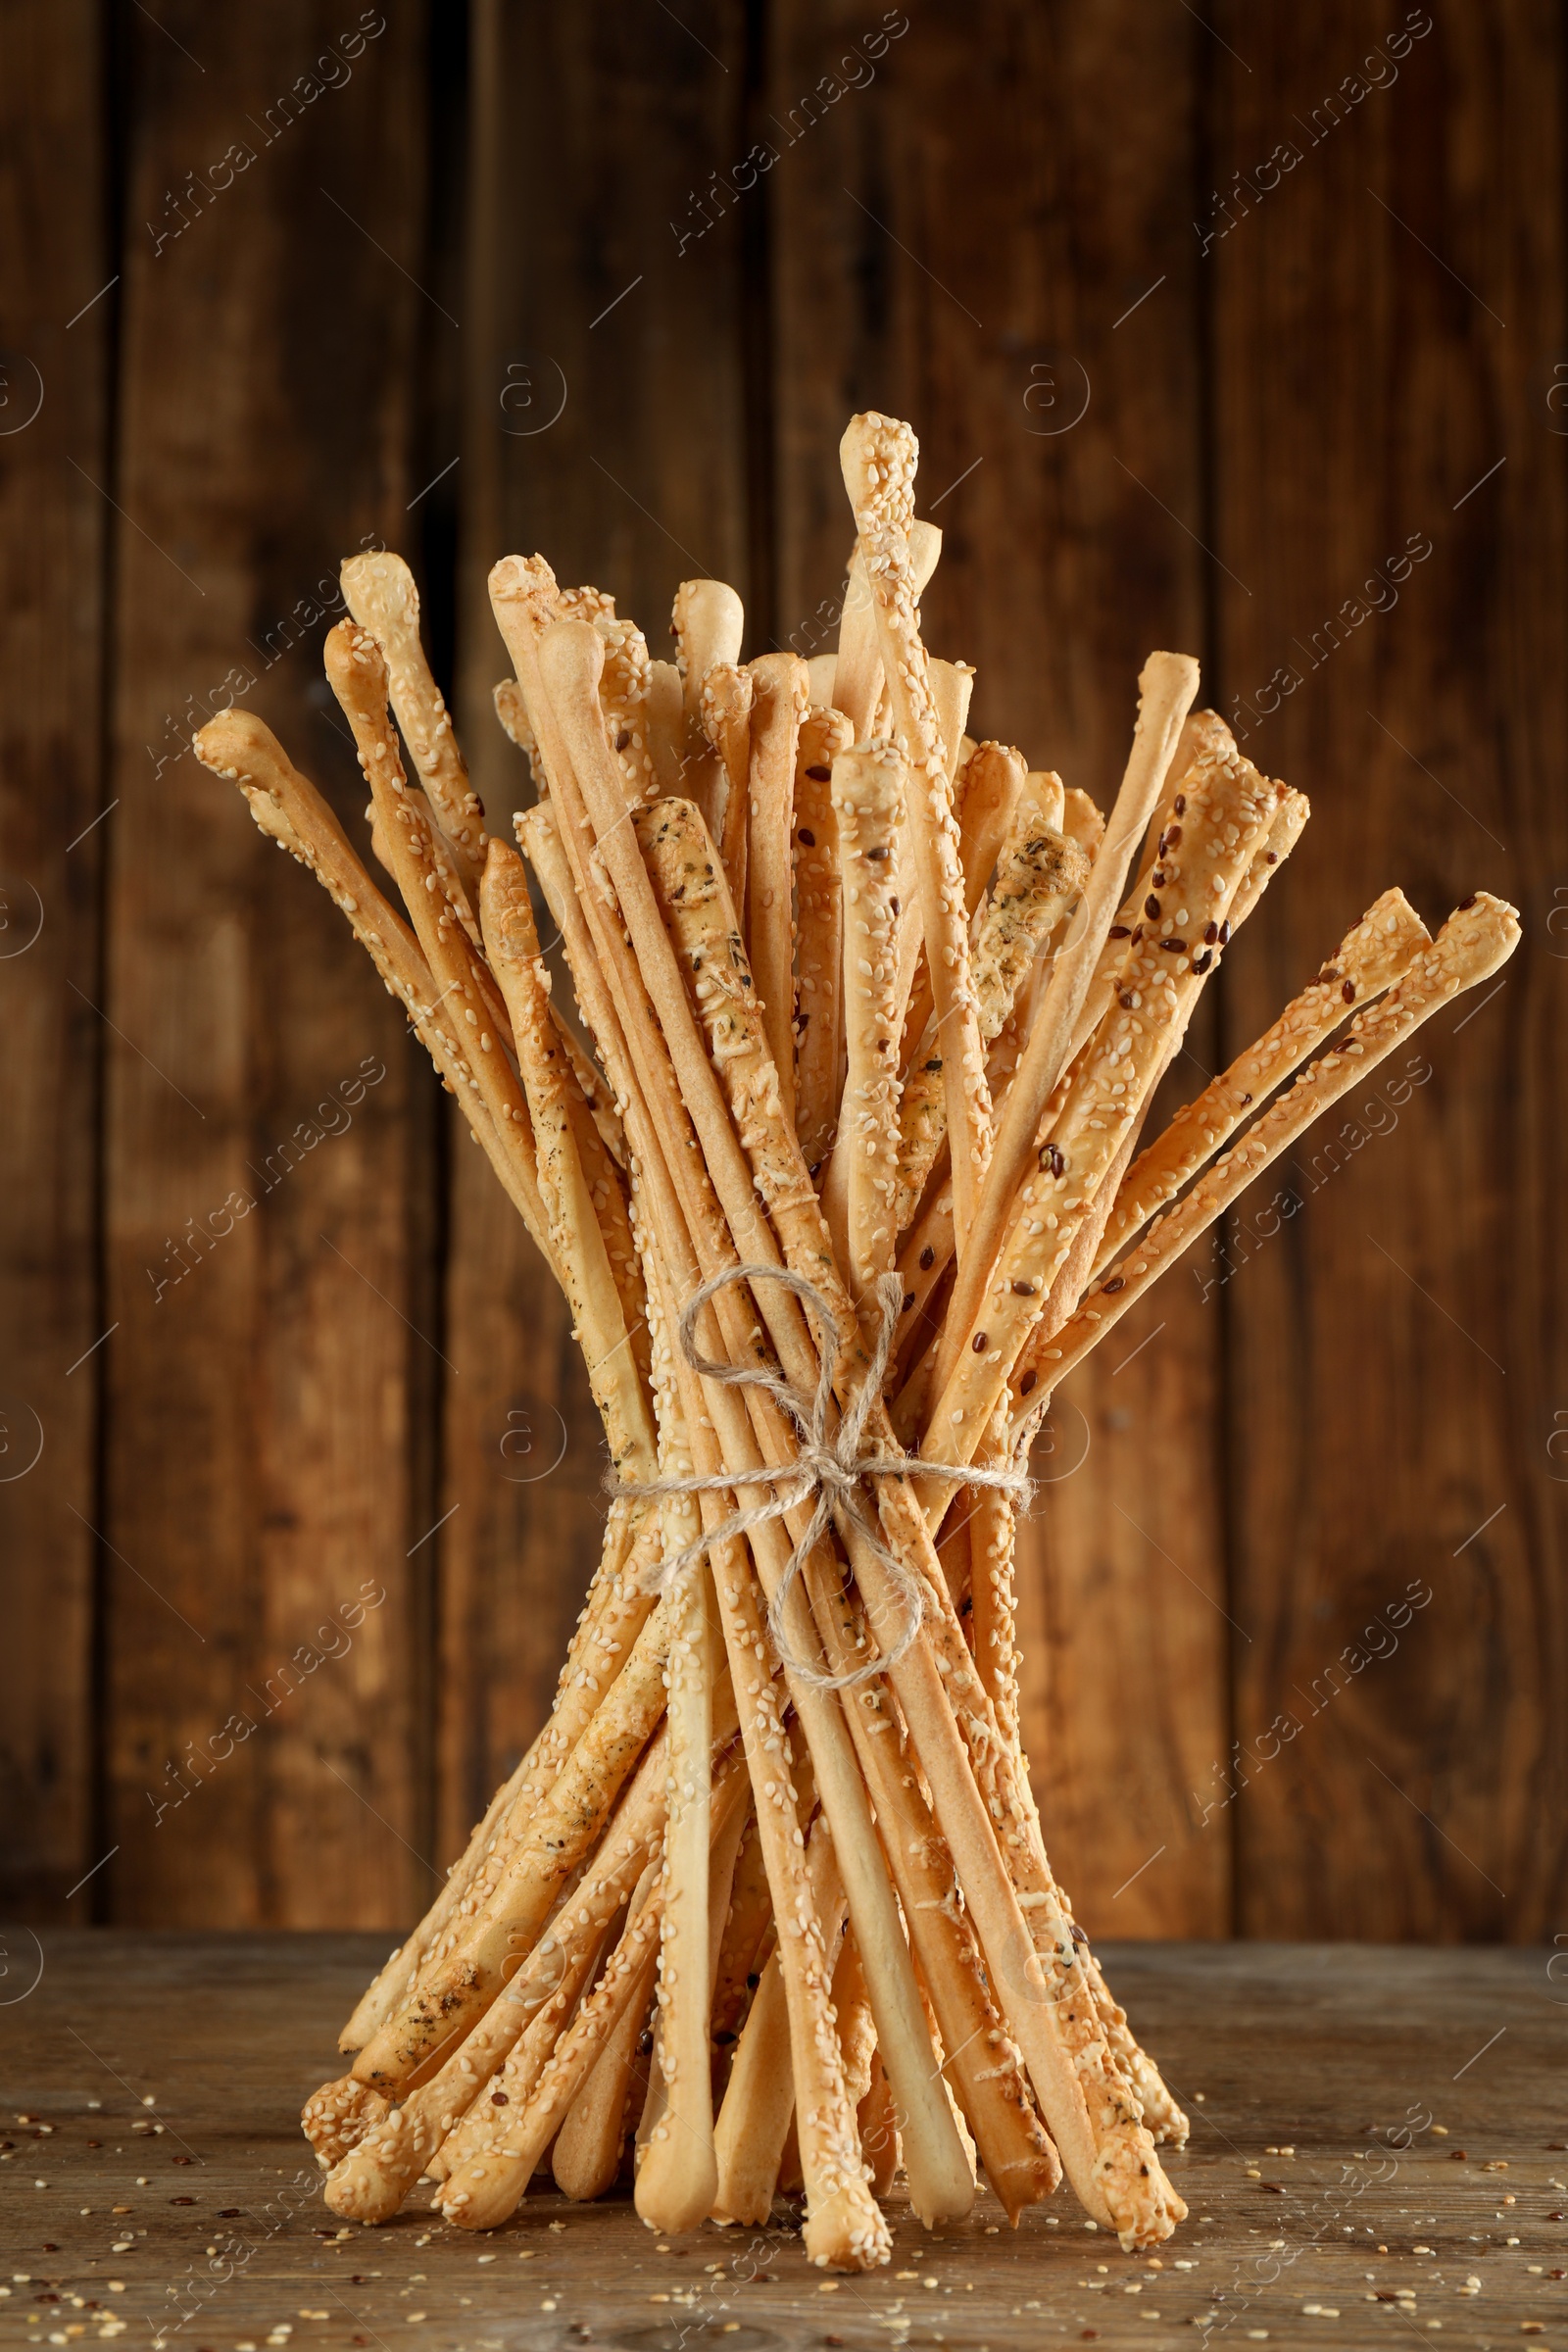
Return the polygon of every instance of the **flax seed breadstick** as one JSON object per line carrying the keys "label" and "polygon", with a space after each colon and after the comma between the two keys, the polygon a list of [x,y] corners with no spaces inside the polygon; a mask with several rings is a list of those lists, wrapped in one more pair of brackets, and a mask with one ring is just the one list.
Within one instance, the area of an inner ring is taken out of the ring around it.
{"label": "flax seed breadstick", "polygon": [[904,764],[891,744],[844,752],[833,761],[831,791],[838,843],[840,893],[843,914],[843,995],[848,1069],[836,1148],[823,1194],[823,1206],[855,1298],[870,1308],[876,1279],[893,1264],[899,1104],[897,1057],[895,853],[904,816]]}
{"label": "flax seed breadstick", "polygon": [[393,709],[416,770],[470,900],[475,896],[484,852],[483,809],[470,785],[449,713],[428,667],[419,637],[419,603],[412,572],[401,557],[388,552],[369,552],[344,561],[339,575],[351,616],[378,641],[386,662]]}
{"label": "flax seed breadstick", "polygon": [[1182,724],[1197,689],[1198,669],[1189,657],[1152,654],[1140,676],[1140,710],[1131,754],[1109,828],[1097,854],[1074,926],[1075,938],[1058,953],[1050,985],[1010,1089],[975,1218],[975,1229],[966,1244],[959,1219],[959,1268],[936,1366],[936,1388],[946,1389],[958,1352],[969,1345],[1031,1153],[1039,1121],[1066,1062],[1067,1048],[1114,911],[1126,865],[1160,796]]}
{"label": "flax seed breadstick", "polygon": [[1386,891],[1347,937],[1315,981],[1293,1001],[1265,1034],[1175,1117],[1160,1137],[1138,1157],[1120,1190],[1094,1263],[1094,1275],[1102,1273],[1154,1211],[1176,1196],[1242,1122],[1248,1110],[1273,1093],[1334,1032],[1349,1004],[1364,1002],[1393,986],[1430,941],[1426,928],[1399,889]]}
{"label": "flax seed breadstick", "polygon": [[1422,1022],[1458,993],[1489,977],[1512,953],[1520,934],[1516,910],[1485,891],[1465,902],[1385,996],[1353,1017],[1346,1040],[1319,1057],[1149,1231],[1112,1273],[1097,1282],[1032,1380],[1033,1365],[1019,1374],[1012,1388],[1015,1432],[1040,1416],[1054,1386],[1267,1165]]}
{"label": "flax seed breadstick", "polygon": [[750,664],[754,684],[749,779],[749,844],[745,886],[747,910],[746,943],[778,1079],[784,1114],[795,1122],[795,1024],[792,886],[793,799],[798,739],[808,702],[806,664],[794,655],[767,655]]}
{"label": "flax seed breadstick", "polygon": [[803,723],[798,741],[795,785],[795,872],[797,906],[795,1121],[804,1156],[813,1175],[825,1160],[835,1131],[843,1088],[844,1036],[842,948],[843,934],[837,822],[831,796],[832,761],[851,744],[850,721],[838,710],[812,707]]}
{"label": "flax seed breadstick", "polygon": [[955,1139],[955,1211],[961,1247],[990,1153],[991,1111],[971,981],[958,839],[950,805],[946,753],[931,693],[925,651],[918,635],[909,553],[916,445],[909,428],[872,414],[854,419],[840,448],[846,486],[856,517],[896,726],[906,758],[921,917],[935,1008],[942,1029],[949,1124]]}
{"label": "flax seed breadstick", "polygon": [[[929,1458],[971,1459],[1035,1320],[1176,1036],[1180,1034],[1209,964],[1200,944],[1206,921],[1221,922],[1273,818],[1276,789],[1244,762],[1211,769],[1189,797],[1181,840],[1163,861],[1167,887],[1147,902],[1147,930],[1127,942],[1116,1003],[1074,1066],[1061,1111],[1042,1143],[1038,1165],[1020,1189],[1017,1210],[973,1323],[953,1354],[956,1368],[938,1391],[920,1450]],[[929,1508],[943,1509],[945,1500],[932,1481],[919,1486]]]}

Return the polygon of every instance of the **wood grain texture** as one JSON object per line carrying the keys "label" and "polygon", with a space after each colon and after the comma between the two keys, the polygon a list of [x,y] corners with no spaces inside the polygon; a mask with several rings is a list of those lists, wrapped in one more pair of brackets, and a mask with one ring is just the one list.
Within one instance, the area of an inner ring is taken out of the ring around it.
{"label": "wood grain texture", "polygon": [[[969,731],[1015,744],[1108,808],[1132,735],[1138,668],[1154,646],[1203,652],[1201,552],[1174,514],[1196,524],[1202,497],[1196,261],[1181,219],[1195,163],[1193,26],[1125,6],[916,13],[881,55],[858,38],[875,21],[846,3],[777,10],[764,132],[780,150],[762,197],[772,207],[781,629],[797,652],[830,651],[853,528],[830,455],[852,411],[875,405],[912,419],[922,443],[918,509],[944,527],[944,555],[923,606],[931,650],[978,667]],[[1091,1926],[1125,1933],[1210,1933],[1230,1916],[1228,1841],[1198,1836],[1168,1794],[1203,1771],[1228,1739],[1223,1622],[1203,1595],[1225,1581],[1213,1428],[1219,1324],[1185,1294],[1159,1303],[1160,1336],[1116,1377],[1099,1364],[1076,1385],[1062,1445],[1018,1548],[1025,1616],[1024,1729],[1054,1862]],[[806,94],[863,76],[873,71],[808,124]],[[1058,1480],[1061,1459],[1080,1459],[1080,1429],[1092,1456],[1078,1474]],[[1116,1892],[1161,1843],[1159,1870]],[[1197,1036],[1188,1091],[1200,1083],[1206,1039]]]}
{"label": "wood grain texture", "polygon": [[[363,786],[331,716],[317,663],[340,554],[390,528],[408,501],[416,294],[399,269],[419,266],[422,11],[410,9],[345,59],[335,14],[297,3],[224,23],[191,7],[132,25],[116,581],[115,761],[108,917],[107,1247],[109,1269],[106,1621],[109,1881],[116,1914],[132,1919],[396,1921],[428,1884],[412,1852],[418,1775],[410,1641],[422,1563],[408,1550],[434,1511],[418,1478],[434,1340],[420,1299],[430,1078],[330,903],[259,838],[240,801],[180,751],[190,727],[233,691],[266,717],[361,834]],[[234,139],[254,153],[226,189],[216,162]],[[342,1616],[367,1587],[382,1595],[356,1626]]]}
{"label": "wood grain texture", "polygon": [[[1235,1512],[1238,1724],[1245,1758],[1236,1802],[1243,1932],[1301,1936],[1347,1920],[1365,1936],[1453,1937],[1540,1935],[1561,1908],[1565,1852],[1560,1803],[1565,1648],[1563,1465],[1549,1457],[1553,1406],[1568,1394],[1560,1329],[1543,1305],[1561,1282],[1562,1090],[1557,1047],[1564,974],[1546,924],[1564,854],[1565,700],[1556,598],[1565,543],[1564,443],[1551,432],[1540,361],[1564,341],[1562,217],[1554,186],[1564,132],[1560,19],[1526,0],[1480,18],[1445,18],[1389,58],[1387,29],[1430,21],[1342,1],[1305,23],[1284,8],[1226,12],[1220,27],[1251,68],[1216,61],[1215,184],[1292,139],[1301,160],[1211,246],[1220,635],[1225,683],[1254,758],[1311,794],[1315,817],[1265,919],[1242,941],[1226,1007],[1232,1051],[1258,1029],[1382,886],[1398,879],[1432,924],[1478,885],[1522,906],[1527,939],[1499,988],[1433,1024],[1403,1104],[1386,1084],[1355,1100],[1337,1148],[1319,1137],[1280,1176],[1301,1204],[1272,1242],[1248,1242],[1258,1202],[1241,1206],[1223,1298],[1234,1347],[1229,1444]],[[1433,1596],[1389,1646],[1375,1627],[1411,1584]],[[1407,547],[1430,550],[1402,577],[1386,566]],[[1276,1717],[1278,1755],[1255,1761]]]}
{"label": "wood grain texture", "polygon": [[1521,2323],[1553,2343],[1561,2318],[1563,2242],[1559,2027],[1541,1952],[1114,1945],[1103,1954],[1110,1980],[1195,2117],[1191,2148],[1167,2161],[1192,2216],[1157,2259],[1126,2258],[1106,2236],[1086,2234],[1066,2191],[1027,2212],[1015,2232],[986,2190],[968,2217],[932,2237],[894,2193],[892,2263],[826,2295],[801,2245],[797,2208],[780,2201],[765,2227],[656,2240],[623,2193],[584,2207],[560,2197],[548,2176],[484,2246],[413,2205],[390,2229],[339,2234],[297,2123],[298,2107],[331,2062],[336,2027],[381,1952],[365,1936],[149,1936],[115,1932],[44,1938],[42,1982],[10,2026],[34,2125],[12,2130],[13,2313],[57,2333],[113,2310],[143,2334],[166,2328],[194,2343],[262,2342],[280,2320],[332,2352],[416,2339],[442,2352],[496,2341],[548,2351],[575,2341],[657,2352],[695,2340],[758,2352],[817,2352],[825,2336],[1015,2348],[1096,2339],[1109,2350],[1200,2340],[1378,2345],[1435,2327],[1463,2352],[1521,2340]]}
{"label": "wood grain texture", "polygon": [[[6,1205],[0,1259],[0,1327],[6,1334],[0,1406],[0,1549],[8,1562],[8,1637],[0,1651],[0,1817],[5,1821],[3,1881],[13,1912],[56,1917],[93,1858],[93,1614],[99,1359],[79,1360],[101,1334],[95,1169],[100,1026],[91,1006],[99,985],[102,827],[87,831],[104,807],[101,730],[106,507],[92,484],[106,468],[112,294],[70,322],[110,278],[102,152],[103,39],[96,8],[32,1],[8,13],[0,36],[0,998],[7,1037],[6,1113],[0,1119],[0,1195]],[[79,159],[74,176],[56,187],[51,160],[62,151]]]}
{"label": "wood grain texture", "polygon": [[[592,579],[642,628],[654,659],[670,660],[669,609],[681,578],[713,575],[750,590],[740,232],[728,215],[681,248],[668,223],[699,224],[690,200],[739,153],[744,59],[739,22],[719,7],[633,13],[609,40],[592,17],[480,1],[472,18],[470,175],[464,333],[461,731],[492,831],[510,837],[510,811],[533,800],[524,761],[500,733],[490,688],[510,667],[487,604],[486,573],[502,553],[543,551],[564,586]],[[605,1510],[602,1434],[563,1299],[479,1154],[461,1139],[453,1145],[446,1328],[459,1378],[447,1382],[444,1509],[462,1504],[445,1535],[442,1578],[439,1818],[447,1859],[542,1721],[600,1544]]]}

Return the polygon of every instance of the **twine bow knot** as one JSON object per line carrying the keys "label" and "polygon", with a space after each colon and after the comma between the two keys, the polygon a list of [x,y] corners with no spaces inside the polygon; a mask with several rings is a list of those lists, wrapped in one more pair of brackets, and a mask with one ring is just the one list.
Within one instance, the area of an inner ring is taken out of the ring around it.
{"label": "twine bow knot", "polygon": [[[782,1517],[811,1498],[814,1505],[768,1604],[768,1626],[781,1662],[790,1673],[815,1689],[842,1690],[889,1670],[905,1656],[919,1632],[926,1602],[922,1586],[885,1543],[864,1502],[861,1482],[868,1477],[922,1475],[1004,1492],[1026,1504],[1032,1489],[1024,1467],[991,1468],[922,1459],[918,1454],[883,1454],[867,1449],[867,1423],[881,1396],[903,1308],[903,1281],[897,1273],[883,1274],[875,1287],[882,1322],[867,1368],[833,1429],[834,1372],[843,1339],[840,1324],[823,1294],[805,1277],[781,1265],[740,1264],[726,1269],[699,1287],[682,1311],[677,1335],[685,1360],[698,1375],[726,1386],[759,1388],[771,1396],[792,1422],[801,1442],[792,1461],[748,1472],[671,1477],[620,1486],[616,1492],[641,1497],[695,1496],[768,1486],[773,1493],[709,1528],[662,1565],[659,1587],[665,1592],[710,1549]],[[786,1612],[795,1582],[835,1515],[847,1523],[889,1579],[904,1612],[905,1623],[892,1648],[843,1674],[825,1674],[794,1652],[785,1632]],[[734,1365],[708,1359],[696,1346],[696,1322],[703,1309],[727,1285],[774,1282],[798,1297],[817,1329],[820,1365],[814,1396],[761,1365]]]}

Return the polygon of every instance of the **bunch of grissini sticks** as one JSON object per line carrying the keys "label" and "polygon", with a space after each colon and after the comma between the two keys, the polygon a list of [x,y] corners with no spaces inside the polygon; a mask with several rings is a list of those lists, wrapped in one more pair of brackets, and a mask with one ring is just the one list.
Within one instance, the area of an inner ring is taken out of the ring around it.
{"label": "bunch of grissini sticks", "polygon": [[[385,2221],[425,2176],[450,2223],[501,2225],[547,2163],[568,2196],[595,2197],[632,2166],[638,2213],[662,2231],[765,2220],[777,2189],[804,2188],[809,2256],[851,2270],[888,2259],[882,2196],[899,2169],[927,2227],[965,2213],[982,2171],[1012,2220],[1067,2175],[1086,2215],[1133,2249],[1166,2238],[1186,2211],[1159,2163],[1187,2123],[1110,1994],[1048,1862],[1019,1738],[1010,1564],[1022,1460],[1056,1383],[1273,1158],[1433,1012],[1497,968],[1519,935],[1513,909],[1481,893],[1431,937],[1397,889],[1383,895],[1273,1026],[1136,1158],[1139,1124],[1226,946],[1301,832],[1305,799],[1257,773],[1213,712],[1192,713],[1197,664],[1151,655],[1124,778],[1109,817],[1015,751],[965,733],[972,671],[927,656],[916,610],[941,535],[912,517],[916,442],[907,425],[872,413],[853,419],[840,452],[857,536],[836,657],[741,660],[742,606],[720,582],[686,582],[673,607],[679,663],[661,662],[598,589],[562,590],[542,558],[503,560],[489,585],[513,669],[495,702],[539,789],[511,845],[487,836],[420,645],[413,579],[396,556],[352,558],[325,663],[370,786],[370,839],[389,896],[264,724],[231,710],[196,736],[201,760],[241,786],[262,828],[318,874],[400,1000],[568,1299],[613,1465],[605,1545],[545,1729],[494,1800],[426,1917],[372,1983],[341,2036],[353,2070],[313,2096],[303,2117],[340,2217]],[[560,941],[577,1015],[554,1000],[530,887]]]}

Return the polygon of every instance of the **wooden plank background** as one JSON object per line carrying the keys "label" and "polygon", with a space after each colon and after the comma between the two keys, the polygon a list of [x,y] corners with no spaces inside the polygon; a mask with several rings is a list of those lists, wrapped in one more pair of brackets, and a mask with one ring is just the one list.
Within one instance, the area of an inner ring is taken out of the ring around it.
{"label": "wooden plank background", "polygon": [[340,556],[377,541],[406,552],[491,821],[527,795],[488,703],[504,664],[483,580],[512,547],[612,589],[659,649],[680,578],[725,575],[748,602],[749,649],[830,647],[849,538],[835,444],[858,406],[907,414],[922,436],[922,502],[947,534],[926,615],[934,648],[977,664],[976,723],[1107,800],[1152,645],[1191,648],[1251,755],[1312,795],[1315,823],[1225,971],[1171,1086],[1186,1093],[1263,1025],[1383,886],[1400,880],[1431,923],[1479,884],[1522,906],[1527,939],[1500,991],[1438,1023],[1396,1101],[1368,1097],[1353,1145],[1298,1156],[1070,1384],[1037,1465],[1046,1484],[1020,1546],[1028,1740],[1056,1863],[1092,1927],[1114,1935],[1507,1938],[1550,1936],[1568,1895],[1564,1134],[1556,1051],[1568,959],[1564,562],[1568,534],[1563,24],[1543,0],[1473,12],[1374,7],[982,0],[883,12],[838,0],[625,0],[610,24],[531,5],[230,8],[17,0],[0,24],[0,988],[9,1051],[0,1148],[0,1514],[9,1630],[0,1664],[6,1917],[390,1928],[406,1919],[539,1720],[599,1538],[601,1447],[564,1309],[340,920],[179,746],[230,695],[260,711],[354,823],[362,786],[318,670]]}

